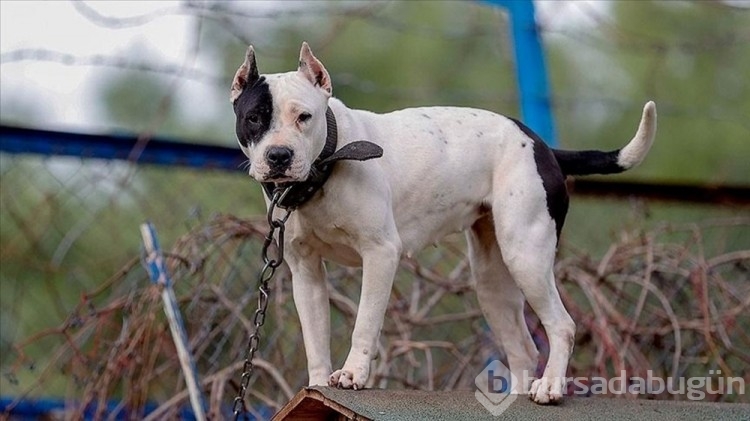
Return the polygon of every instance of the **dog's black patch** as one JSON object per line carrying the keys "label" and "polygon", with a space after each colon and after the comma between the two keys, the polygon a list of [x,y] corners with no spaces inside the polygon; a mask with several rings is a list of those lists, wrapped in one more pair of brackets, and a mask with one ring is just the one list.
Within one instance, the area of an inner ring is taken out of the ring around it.
{"label": "dog's black patch", "polygon": [[626,168],[621,167],[618,162],[619,150],[609,152],[593,151],[574,151],[554,150],[553,152],[558,163],[563,171],[565,175],[611,174],[623,172]]}
{"label": "dog's black patch", "polygon": [[265,133],[270,129],[273,109],[272,98],[269,85],[264,77],[260,77],[252,86],[246,87],[234,103],[234,109],[236,116],[236,134],[241,145],[247,147],[251,144],[259,142]]}
{"label": "dog's black patch", "polygon": [[546,199],[548,212],[556,224],[557,237],[559,242],[560,235],[568,209],[569,201],[565,182],[565,178],[555,157],[552,151],[536,133],[518,120],[510,118],[527,136],[533,140],[533,148],[535,163],[546,193]]}

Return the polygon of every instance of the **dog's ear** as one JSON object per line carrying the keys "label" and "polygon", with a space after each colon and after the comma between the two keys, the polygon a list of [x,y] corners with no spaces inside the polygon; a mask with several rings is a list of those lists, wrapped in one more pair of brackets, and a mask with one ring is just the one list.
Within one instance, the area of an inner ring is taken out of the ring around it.
{"label": "dog's ear", "polygon": [[233,104],[247,86],[251,86],[256,82],[259,77],[259,75],[256,63],[254,50],[251,44],[247,49],[244,62],[237,70],[231,86],[230,96],[230,100]]}
{"label": "dog's ear", "polygon": [[330,97],[332,93],[332,84],[329,74],[323,65],[313,54],[309,46],[306,42],[303,42],[300,53],[298,73],[299,72],[311,82],[314,86],[318,86]]}

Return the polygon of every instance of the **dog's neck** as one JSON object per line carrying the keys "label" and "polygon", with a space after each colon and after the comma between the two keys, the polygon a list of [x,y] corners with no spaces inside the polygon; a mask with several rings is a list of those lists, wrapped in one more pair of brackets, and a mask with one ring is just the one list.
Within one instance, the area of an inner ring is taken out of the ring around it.
{"label": "dog's neck", "polygon": [[338,141],[338,133],[336,119],[332,110],[329,106],[326,111],[327,135],[325,144],[321,152],[312,165],[308,176],[304,181],[283,183],[265,182],[261,183],[267,197],[271,200],[276,190],[289,188],[288,192],[283,196],[277,206],[286,209],[295,209],[305,204],[321,189],[331,174],[336,161],[343,160],[357,160],[362,161],[380,157],[383,151],[379,146],[367,141],[358,141],[347,144],[337,151]]}

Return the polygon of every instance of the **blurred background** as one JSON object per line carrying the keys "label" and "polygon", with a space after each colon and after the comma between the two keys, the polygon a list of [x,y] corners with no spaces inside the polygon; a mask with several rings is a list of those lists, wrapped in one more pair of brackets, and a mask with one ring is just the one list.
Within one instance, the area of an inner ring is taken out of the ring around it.
{"label": "blurred background", "polygon": [[[301,41],[307,41],[333,77],[334,94],[350,107],[385,112],[409,106],[454,105],[482,108],[511,116],[520,116],[512,39],[506,9],[477,1],[244,1],[222,2],[188,0],[177,2],[0,1],[0,121],[2,125],[94,134],[121,134],[235,148],[234,121],[227,90],[248,44],[254,45],[261,74],[295,70]],[[183,391],[167,358],[172,354],[160,306],[140,264],[139,223],[152,220],[174,257],[172,265],[201,374],[226,382],[229,399],[246,335],[237,312],[252,315],[260,226],[253,221],[265,212],[260,188],[241,171],[141,165],[125,161],[3,153],[0,157],[0,394],[4,397],[68,397],[90,402],[124,399],[134,408],[147,408],[146,402],[163,402]],[[750,3],[743,1],[559,1],[533,1],[547,64],[558,147],[569,149],[616,149],[633,137],[645,101],[656,100],[659,117],[657,141],[642,167],[609,180],[748,188],[750,181]],[[581,326],[576,342],[582,359],[572,363],[572,372],[589,375],[659,368],[665,375],[705,373],[721,367],[726,375],[749,378],[750,210],[747,206],[656,200],[574,196],[560,248],[559,277],[567,305]],[[496,350],[476,310],[475,298],[462,294],[470,279],[458,237],[404,265],[391,307],[405,319],[386,333],[376,386],[439,389],[466,387]],[[250,397],[259,417],[274,410],[305,382],[297,320],[282,273],[264,355],[281,378],[256,379],[260,391]],[[344,358],[357,296],[356,271],[330,267],[334,288],[339,288],[334,330],[343,338],[334,358]],[[583,291],[601,287],[611,306]],[[528,316],[542,350],[545,340],[532,315]],[[237,301],[219,310],[220,292]],[[129,360],[111,365],[113,348]],[[615,341],[601,349],[603,328]],[[721,396],[712,399],[749,401],[746,396]],[[632,291],[618,282],[638,278]],[[158,342],[164,355],[148,357]],[[129,382],[119,378],[124,372],[141,380]],[[433,322],[445,327],[437,336]],[[170,381],[153,383],[161,375]]]}

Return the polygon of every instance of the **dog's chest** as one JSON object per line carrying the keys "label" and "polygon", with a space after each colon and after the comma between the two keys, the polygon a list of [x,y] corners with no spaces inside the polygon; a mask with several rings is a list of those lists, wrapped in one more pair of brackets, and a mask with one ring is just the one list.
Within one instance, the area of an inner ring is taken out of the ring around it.
{"label": "dog's chest", "polygon": [[337,222],[334,214],[326,218],[320,218],[319,215],[313,216],[306,216],[298,215],[290,221],[287,238],[292,251],[302,255],[315,254],[325,259],[347,266],[361,266],[362,262],[361,256],[358,250],[360,245],[356,233],[350,228],[345,228]]}

